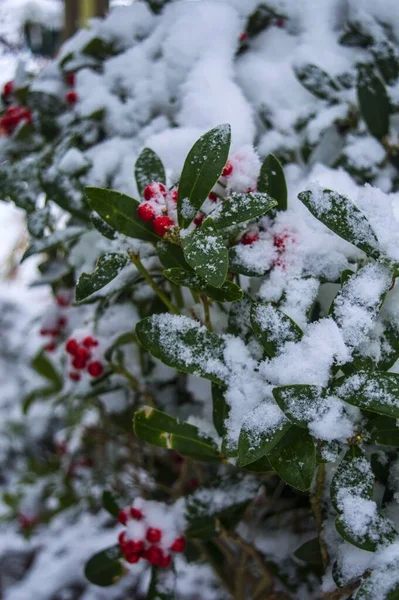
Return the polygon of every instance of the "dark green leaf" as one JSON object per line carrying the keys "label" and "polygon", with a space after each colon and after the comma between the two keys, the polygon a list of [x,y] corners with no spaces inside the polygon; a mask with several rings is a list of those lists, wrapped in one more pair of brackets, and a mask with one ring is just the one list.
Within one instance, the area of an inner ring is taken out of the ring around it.
{"label": "dark green leaf", "polygon": [[319,539],[315,538],[310,540],[309,540],[303,544],[294,552],[294,556],[299,559],[307,563],[312,565],[323,566],[322,556],[321,555]]}
{"label": "dark green leaf", "polygon": [[105,237],[110,240],[114,240],[116,236],[115,230],[106,223],[95,211],[90,214],[90,219],[95,228]]}
{"label": "dark green leaf", "polygon": [[123,566],[120,560],[121,556],[120,550],[118,545],[115,545],[104,550],[92,556],[86,564],[85,569],[85,577],[93,584],[103,587],[109,586],[115,584],[120,579],[124,572]]}
{"label": "dark green leaf", "polygon": [[126,195],[113,190],[93,187],[87,187],[86,192],[88,200],[93,210],[95,210],[106,223],[115,230],[129,237],[136,238],[141,240],[154,242],[159,240],[159,237],[155,234],[151,225],[139,219],[137,215],[137,210],[139,203],[134,199]]}
{"label": "dark green leaf", "polygon": [[154,445],[169,449],[173,449],[183,455],[191,457],[200,460],[217,460],[221,458],[219,453],[212,440],[199,432],[198,428],[190,424],[178,421],[177,419],[163,412],[157,410],[149,406],[145,406],[134,414],[134,432],[137,437]]}
{"label": "dark green leaf", "polygon": [[399,418],[399,375],[395,373],[359,371],[355,374],[345,378],[335,390],[335,393],[346,402],[362,409],[393,418]]}
{"label": "dark green leaf", "polygon": [[145,187],[153,182],[158,182],[166,185],[166,177],[164,168],[161,160],[155,152],[149,148],[144,148],[137,160],[135,166],[135,177],[139,195],[142,196]]}
{"label": "dark green leaf", "polygon": [[[335,521],[336,528],[341,537],[353,545],[365,551],[374,552],[377,550],[379,545],[387,544],[393,541],[397,535],[390,522],[379,514],[376,514],[374,518],[365,518],[362,529],[366,529],[366,533],[359,533],[357,524],[354,528],[349,521],[346,521],[343,515],[339,515]],[[359,515],[361,514],[359,509]]]}
{"label": "dark green leaf", "polygon": [[399,428],[396,419],[391,418],[381,415],[379,415],[370,422],[368,429],[369,436],[368,441],[377,444],[399,447]]}
{"label": "dark green leaf", "polygon": [[137,324],[136,329],[137,336],[142,345],[154,356],[169,366],[186,373],[198,374],[219,384],[223,384],[226,373],[226,369],[224,365],[224,356],[225,342],[223,338],[196,322],[186,317],[173,316],[168,314],[163,314],[152,316],[144,319]]}
{"label": "dark green leaf", "polygon": [[360,498],[371,500],[373,495],[374,482],[374,478],[371,467],[363,452],[357,446],[352,446],[347,452],[340,463],[331,482],[330,497],[335,510],[340,511],[340,505],[339,494],[344,492],[352,493]]}
{"label": "dark green leaf", "polygon": [[116,52],[112,43],[107,42],[103,39],[99,37],[93,37],[81,50],[82,54],[102,61],[114,55]]}
{"label": "dark green leaf", "polygon": [[273,472],[274,470],[269,461],[266,455],[247,465],[243,468],[247,471],[258,473]]}
{"label": "dark green leaf", "polygon": [[291,426],[279,442],[268,452],[267,456],[273,468],[284,481],[291,486],[302,491],[308,490],[311,485],[316,467],[316,451],[312,437],[307,432],[300,428]]}
{"label": "dark green leaf", "polygon": [[128,258],[126,254],[109,253],[99,257],[96,266],[95,271],[89,274],[83,272],[80,277],[76,287],[76,301],[80,302],[104,287],[117,277],[117,276],[128,263]]}
{"label": "dark green leaf", "polygon": [[399,600],[399,572],[397,566],[393,562],[385,567],[372,570],[370,576],[366,578],[357,590],[353,600],[376,600],[378,594],[381,598],[381,600]]}
{"label": "dark green leaf", "polygon": [[118,516],[120,509],[113,495],[110,491],[106,490],[103,492],[102,499],[102,505],[104,509],[108,512],[114,517],[118,517]]}
{"label": "dark green leaf", "polygon": [[360,111],[370,133],[379,140],[388,135],[389,127],[390,103],[385,86],[379,76],[375,73],[372,65],[365,64],[358,67],[357,91]]}
{"label": "dark green leaf", "polygon": [[206,282],[193,272],[188,272],[180,268],[172,268],[166,270],[163,272],[164,276],[175,284],[190,288],[195,291],[200,292],[213,299],[220,302],[234,302],[240,300],[243,295],[243,291],[234,283],[230,281],[227,281],[219,288],[214,287],[206,284]]}
{"label": "dark green leaf", "polygon": [[346,197],[328,189],[321,190],[315,193],[310,190],[299,193],[298,197],[316,218],[342,238],[358,247],[366,253],[374,257],[378,256],[378,241],[374,232],[365,215],[357,207],[353,202]]}
{"label": "dark green leaf", "polygon": [[200,207],[207,197],[220,176],[227,161],[231,139],[230,125],[221,125],[209,131],[196,142],[190,151],[185,161],[179,184],[178,197],[179,226],[185,227],[192,221]]}
{"label": "dark green leaf", "polygon": [[277,403],[286,416],[296,425],[306,429],[309,423],[315,419],[316,415],[322,418],[323,414],[329,410],[328,401],[322,397],[323,388],[312,385],[299,384],[297,385],[289,385],[274,388],[272,393]]}
{"label": "dark green leaf", "polygon": [[324,100],[334,100],[339,89],[338,85],[331,78],[327,73],[315,65],[313,64],[299,66],[294,68],[294,73],[298,79],[307,90],[318,98]]}
{"label": "dark green leaf", "polygon": [[228,256],[228,251],[222,236],[218,234],[213,225],[211,220],[207,218],[207,222],[190,234],[183,238],[182,243],[184,255],[188,263],[195,271],[200,276],[209,284],[215,287],[219,287],[225,282],[227,274],[229,261]]}
{"label": "dark green leaf", "polygon": [[289,341],[298,342],[302,338],[303,332],[293,320],[284,313],[278,309],[271,303],[253,303],[251,309],[250,318],[253,331],[269,356],[274,357],[284,344]]}
{"label": "dark green leaf", "polygon": [[397,46],[389,40],[379,40],[371,49],[378,67],[385,81],[389,85],[393,85],[397,81],[399,74],[399,52]]}
{"label": "dark green leaf", "polygon": [[269,154],[263,162],[258,180],[258,192],[266,193],[277,201],[277,210],[287,210],[288,192],[283,168],[278,160],[273,154]]}
{"label": "dark green leaf", "polygon": [[160,260],[163,266],[167,269],[171,269],[176,267],[180,267],[186,271],[190,271],[191,269],[184,257],[183,251],[180,247],[175,244],[162,240],[157,243],[156,247],[158,254]]}
{"label": "dark green leaf", "polygon": [[[238,445],[238,465],[242,467],[255,461],[269,453],[290,428],[291,424],[286,418],[283,413],[277,414],[271,426],[267,418],[269,414],[275,414],[277,407],[268,401],[262,403],[247,415],[241,428]],[[266,416],[266,424],[264,422]]]}
{"label": "dark green leaf", "polygon": [[222,386],[212,383],[212,390],[213,412],[213,422],[216,430],[218,434],[222,437],[226,434],[226,427],[225,422],[228,417],[229,413],[229,407],[225,399],[225,394],[226,388]]}
{"label": "dark green leaf", "polygon": [[234,193],[222,203],[210,214],[216,229],[220,229],[232,226],[265,215],[268,211],[277,206],[277,201],[271,197],[266,193]]}
{"label": "dark green leaf", "polygon": [[31,364],[32,368],[40,375],[50,381],[54,384],[54,390],[58,391],[62,388],[63,382],[61,375],[57,371],[55,367],[49,358],[43,353],[39,353],[33,360]]}

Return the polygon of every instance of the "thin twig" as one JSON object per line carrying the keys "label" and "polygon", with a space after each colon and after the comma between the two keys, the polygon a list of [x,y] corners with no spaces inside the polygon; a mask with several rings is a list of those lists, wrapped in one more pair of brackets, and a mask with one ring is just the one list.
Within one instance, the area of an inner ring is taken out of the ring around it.
{"label": "thin twig", "polygon": [[172,313],[178,315],[181,313],[175,305],[174,305],[163,291],[155,282],[147,270],[142,263],[138,254],[131,253],[130,256],[131,261],[141,273],[148,284]]}
{"label": "thin twig", "polygon": [[329,563],[329,559],[327,547],[324,537],[323,528],[323,524],[322,505],[325,480],[325,464],[321,463],[318,467],[316,478],[316,485],[314,493],[312,495],[310,500],[313,513],[316,524],[322,560],[324,569],[327,569]]}
{"label": "thin twig", "polygon": [[210,330],[212,330],[212,325],[210,315],[210,309],[208,297],[205,295],[201,295],[201,300],[203,304],[204,308],[204,310],[205,326]]}

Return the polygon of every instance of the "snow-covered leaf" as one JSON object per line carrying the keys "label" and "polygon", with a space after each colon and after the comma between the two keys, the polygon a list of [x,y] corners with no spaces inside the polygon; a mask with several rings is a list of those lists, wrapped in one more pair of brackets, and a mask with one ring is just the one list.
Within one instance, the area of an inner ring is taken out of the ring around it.
{"label": "snow-covered leaf", "polygon": [[22,258],[22,261],[35,254],[41,253],[59,246],[72,242],[86,232],[85,228],[76,226],[72,226],[66,229],[59,230],[46,237],[32,240],[31,244],[25,252]]}
{"label": "snow-covered leaf", "polygon": [[342,380],[334,390],[335,393],[346,402],[362,409],[393,418],[399,418],[399,374],[386,372],[378,372],[360,371]]}
{"label": "snow-covered leaf", "polygon": [[268,211],[277,206],[277,201],[266,193],[260,193],[254,192],[244,194],[234,193],[214,210],[210,215],[216,228],[220,229],[228,227],[265,215]]}
{"label": "snow-covered leaf", "polygon": [[284,435],[272,449],[266,454],[273,468],[284,481],[291,486],[302,491],[308,490],[311,486],[316,466],[316,449],[312,438],[307,432],[300,428],[293,426],[286,431]]}
{"label": "snow-covered leaf", "polygon": [[95,228],[105,237],[108,239],[113,240],[116,238],[116,233],[114,229],[95,212],[90,213],[90,219]]}
{"label": "snow-covered leaf", "polygon": [[273,395],[278,405],[291,422],[300,427],[307,428],[309,423],[319,416],[321,418],[324,412],[328,410],[327,405],[325,408],[322,397],[323,389],[317,386],[300,384],[298,385],[290,385],[273,388]]}
{"label": "snow-covered leaf", "polygon": [[209,284],[215,287],[219,287],[225,282],[228,269],[228,251],[222,236],[214,228],[212,220],[208,219],[202,226],[182,239],[182,245],[185,258],[190,266],[194,269],[197,274],[201,277]]}
{"label": "snow-covered leaf", "polygon": [[184,164],[179,184],[178,195],[178,204],[179,226],[186,227],[193,219],[220,176],[227,161],[228,157],[231,139],[231,130],[229,125],[223,124],[209,131],[197,141],[191,149]]}
{"label": "snow-covered leaf", "polygon": [[340,494],[345,493],[351,493],[364,499],[372,499],[374,484],[374,477],[370,465],[363,452],[356,446],[351,446],[341,461],[335,473],[331,483],[330,492],[330,497],[333,505],[337,511],[340,511]]}
{"label": "snow-covered leaf", "polygon": [[303,332],[290,317],[270,303],[263,304],[259,303],[253,303],[251,309],[250,318],[253,331],[269,356],[274,357],[280,350],[286,342],[298,342],[302,338]]}
{"label": "snow-covered leaf", "polygon": [[143,194],[144,188],[152,182],[157,182],[166,185],[166,177],[164,167],[162,162],[158,155],[154,151],[149,148],[144,148],[137,160],[135,166],[135,176],[137,187],[141,197]]}
{"label": "snow-covered leaf", "polygon": [[225,422],[228,417],[230,409],[225,399],[225,394],[226,388],[222,386],[212,383],[212,391],[213,413],[213,423],[218,434],[222,437],[226,434],[226,424]]}
{"label": "snow-covered leaf", "polygon": [[76,286],[76,301],[81,302],[91,295],[104,287],[114,279],[126,265],[128,262],[128,258],[126,254],[109,253],[99,257],[96,266],[95,271],[91,273],[82,273]]}
{"label": "snow-covered leaf", "polygon": [[186,260],[183,253],[181,247],[169,242],[162,240],[157,243],[156,247],[158,254],[160,260],[162,264],[166,269],[179,268],[183,269],[186,271],[190,271],[191,269]]}
{"label": "snow-covered leaf", "polygon": [[156,567],[152,567],[151,574],[151,578],[148,592],[145,600],[175,600],[176,596],[176,572],[172,569],[159,569]]}
{"label": "snow-covered leaf", "polygon": [[288,194],[284,171],[279,161],[273,154],[269,154],[265,159],[260,170],[257,187],[259,192],[266,193],[277,201],[277,210],[287,210],[287,206]]}
{"label": "snow-covered leaf", "polygon": [[335,81],[323,70],[313,64],[307,64],[305,65],[294,67],[294,73],[303,86],[311,93],[318,98],[324,100],[331,100],[335,99],[339,88]]}
{"label": "snow-covered leaf", "polygon": [[[283,413],[274,421],[271,424],[266,420],[263,425],[260,416],[260,412],[264,412],[267,416],[271,408],[270,401],[258,406],[247,416],[240,432],[238,444],[238,466],[244,466],[251,463],[268,454],[291,427],[290,421],[284,417]],[[258,422],[258,426],[254,428],[255,420]]]}
{"label": "snow-covered leaf", "polygon": [[221,458],[218,450],[211,439],[200,432],[197,427],[179,420],[150,406],[145,406],[134,414],[134,432],[137,437],[149,443],[168,449],[172,449],[181,454],[187,456],[200,460],[217,460]]}
{"label": "snow-covered leaf", "polygon": [[193,272],[188,272],[181,268],[172,268],[164,271],[163,273],[165,277],[174,283],[191,289],[200,292],[213,299],[220,302],[234,302],[240,300],[243,295],[243,291],[233,282],[229,281],[225,281],[221,287],[217,288],[206,284],[206,282]]}

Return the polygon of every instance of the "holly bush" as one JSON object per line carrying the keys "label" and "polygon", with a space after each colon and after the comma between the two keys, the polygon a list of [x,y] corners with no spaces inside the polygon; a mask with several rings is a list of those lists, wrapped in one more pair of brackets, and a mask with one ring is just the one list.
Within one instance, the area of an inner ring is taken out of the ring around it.
{"label": "holly bush", "polygon": [[[162,154],[142,143],[156,131],[178,131],[176,98],[159,98],[130,80],[129,65],[150,49],[151,61],[163,60],[154,40],[165,22],[188,15],[194,31],[198,12],[214,4],[150,3],[154,16],[143,2],[121,10],[70,41],[37,80],[9,83],[3,93],[1,195],[25,211],[30,240],[21,260],[36,257],[40,275],[34,284],[50,287],[52,298],[25,327],[41,341],[15,355],[15,362],[23,362],[22,381],[17,384],[22,415],[7,422],[15,438],[2,452],[13,472],[5,475],[3,502],[8,507],[3,520],[19,524],[40,568],[50,557],[33,546],[37,540],[51,548],[51,539],[74,526],[86,541],[73,564],[86,576],[72,576],[54,549],[62,591],[75,597],[173,599],[347,598],[391,600],[399,596],[397,491],[398,481],[399,411],[397,278],[399,271],[397,208],[397,128],[394,92],[399,73],[398,51],[392,30],[371,18],[350,15],[338,34],[340,44],[357,48],[351,70],[331,76],[315,64],[294,65],[293,74],[314,97],[304,113],[296,116],[291,140],[280,135],[272,151],[259,158],[279,125],[258,105],[257,147],[234,143],[234,124],[215,124],[185,145],[186,155],[176,168],[172,136]],[[286,28],[295,39],[295,19],[262,2],[244,20],[231,58],[240,64],[266,33]],[[134,15],[134,42],[115,32],[116,15]],[[110,117],[127,106],[138,111],[124,119],[126,137]],[[323,184],[322,162],[332,181],[353,191],[354,197]],[[314,165],[319,176],[322,186],[305,174]],[[33,577],[35,598],[43,593]],[[29,431],[36,417],[41,431]],[[97,91],[104,78],[111,88]],[[383,190],[360,183],[381,183]]]}

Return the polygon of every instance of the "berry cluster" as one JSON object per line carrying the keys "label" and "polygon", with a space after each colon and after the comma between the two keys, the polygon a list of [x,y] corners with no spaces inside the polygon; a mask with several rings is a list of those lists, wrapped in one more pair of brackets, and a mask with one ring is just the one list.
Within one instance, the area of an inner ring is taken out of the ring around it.
{"label": "berry cluster", "polygon": [[[118,539],[121,551],[127,562],[131,564],[136,564],[141,559],[147,560],[151,565],[163,568],[167,567],[171,564],[172,558],[172,553],[180,553],[184,551],[186,543],[184,536],[176,536],[175,528],[163,531],[159,527],[151,526],[151,513],[146,517],[141,509],[133,506],[132,507],[121,510],[118,517],[119,522],[127,527],[126,531],[122,531],[119,535]],[[146,504],[159,504],[149,502]]]}
{"label": "berry cluster", "polygon": [[67,340],[65,348],[71,359],[71,365],[73,369],[69,374],[70,379],[75,382],[79,381],[81,378],[81,371],[86,370],[92,378],[98,378],[103,374],[104,368],[102,362],[96,357],[92,355],[96,353],[95,349],[99,347],[99,341],[92,336],[86,336],[80,342],[75,338],[71,338]]}
{"label": "berry cluster", "polygon": [[169,231],[169,229],[175,226],[176,216],[177,190],[168,191],[162,182],[153,182],[145,187],[143,194],[144,202],[139,205],[138,210],[138,217],[145,222],[152,222],[153,228],[156,234],[162,237]]}
{"label": "berry cluster", "polygon": [[68,318],[62,309],[66,308],[70,305],[71,297],[69,291],[61,292],[55,298],[57,307],[51,310],[47,315],[39,334],[43,337],[50,336],[50,341],[44,346],[44,350],[48,352],[54,352],[57,348],[57,344],[62,336],[64,334],[68,324]]}
{"label": "berry cluster", "polygon": [[283,256],[286,251],[288,246],[296,243],[296,240],[292,233],[287,231],[283,231],[282,233],[274,236],[274,245],[280,255],[278,259],[274,262],[274,266],[280,267],[285,271],[286,265],[283,259]]}
{"label": "berry cluster", "polygon": [[6,109],[6,113],[0,120],[0,127],[9,137],[13,133],[19,124],[23,122],[30,124],[32,123],[32,114],[30,110],[26,107],[22,106],[10,106]]}
{"label": "berry cluster", "polygon": [[65,79],[67,84],[71,89],[70,89],[66,92],[65,99],[68,105],[71,106],[75,105],[78,100],[78,96],[77,92],[73,89],[72,88],[74,88],[76,83],[76,76],[74,72],[67,72],[66,75]]}
{"label": "berry cluster", "polygon": [[259,240],[259,235],[258,231],[254,230],[250,230],[246,232],[245,232],[241,238],[240,243],[244,245],[251,245],[257,241]]}

